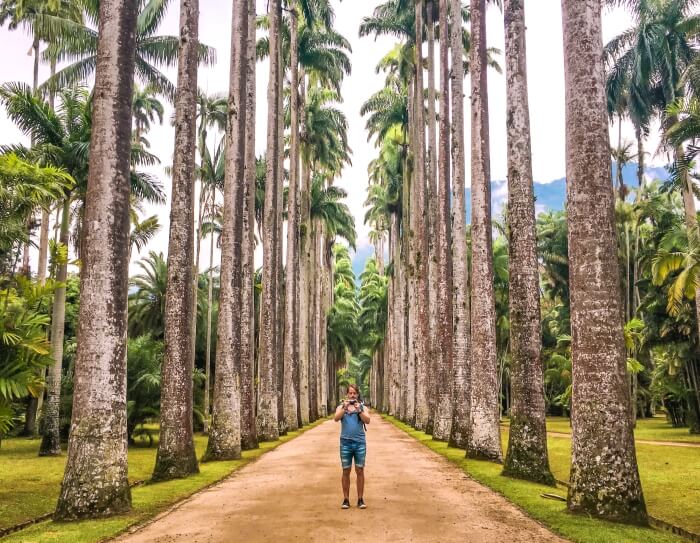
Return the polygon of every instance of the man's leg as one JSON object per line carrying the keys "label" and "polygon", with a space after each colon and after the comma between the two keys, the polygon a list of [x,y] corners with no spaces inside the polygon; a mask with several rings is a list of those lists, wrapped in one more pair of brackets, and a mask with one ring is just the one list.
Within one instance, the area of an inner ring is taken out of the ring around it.
{"label": "man's leg", "polygon": [[358,500],[363,498],[364,482],[364,467],[358,467],[356,464],[355,469],[357,477],[357,484]]}
{"label": "man's leg", "polygon": [[349,499],[350,477],[351,467],[343,468],[342,480],[342,484],[343,494],[345,499]]}

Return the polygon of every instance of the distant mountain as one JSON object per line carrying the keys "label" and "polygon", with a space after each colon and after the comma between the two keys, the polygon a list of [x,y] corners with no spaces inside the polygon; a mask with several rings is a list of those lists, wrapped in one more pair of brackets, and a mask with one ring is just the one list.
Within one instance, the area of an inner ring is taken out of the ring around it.
{"label": "distant mountain", "polygon": [[[563,209],[566,195],[566,178],[562,178],[549,182],[541,182],[535,181],[534,186],[536,205],[536,210],[538,214],[545,211],[557,211]],[[491,189],[492,199],[492,213],[494,217],[500,215],[507,200],[507,182],[503,180],[492,181]],[[623,178],[627,186],[634,188],[638,187],[637,176],[637,163],[631,163],[623,167]],[[650,167],[645,170],[646,177],[653,180],[657,179],[664,180],[668,179],[668,173],[666,169],[661,167]],[[470,221],[471,207],[470,190],[467,188],[467,220]],[[616,175],[616,166],[613,161],[612,167],[613,175]]]}
{"label": "distant mountain", "polygon": [[[534,188],[537,214],[547,211],[558,211],[563,209],[566,196],[566,178],[561,178],[550,182],[534,182]],[[507,182],[503,180],[497,180],[491,182],[492,212],[494,217],[501,215],[508,196]],[[353,257],[353,268],[357,278],[364,268],[365,261],[373,255],[373,247],[369,246],[359,247],[358,251]],[[634,188],[638,187],[637,178],[637,163],[630,163],[623,167],[623,178],[627,186]],[[668,180],[668,171],[662,167],[649,167],[644,171],[647,178],[653,180]],[[467,219],[469,223],[471,215],[471,202],[470,189],[466,189]],[[612,167],[613,175],[616,175],[616,166],[613,161]]]}

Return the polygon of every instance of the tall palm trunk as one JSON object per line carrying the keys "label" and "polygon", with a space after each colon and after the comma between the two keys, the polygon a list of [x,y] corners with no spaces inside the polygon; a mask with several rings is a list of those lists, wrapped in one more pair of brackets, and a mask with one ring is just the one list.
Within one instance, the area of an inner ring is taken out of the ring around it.
{"label": "tall palm trunk", "polygon": [[571,306],[573,388],[572,405],[572,462],[568,500],[568,510],[619,521],[647,524],[647,515],[636,462],[635,447],[629,413],[629,393],[626,376],[626,358],[621,321],[621,299],[614,215],[614,202],[610,187],[611,177],[605,91],[605,74],[602,55],[601,4],[598,0],[562,0],[566,93],[567,187]]}
{"label": "tall palm trunk", "polygon": [[66,467],[54,518],[64,520],[112,515],[128,511],[131,501],[127,473],[126,351],[129,234],[129,160],[131,140],[131,115],[138,3],[134,0],[101,0],[100,5],[90,155],[83,238],[81,298],[91,302],[80,304],[72,418]]}
{"label": "tall palm trunk", "polygon": [[204,399],[204,406],[203,410],[204,418],[204,431],[208,434],[210,425],[211,407],[210,395],[211,373],[211,361],[213,304],[213,276],[214,254],[214,233],[210,234],[210,252],[208,276],[207,309],[206,345],[205,362],[205,376]]}
{"label": "tall palm trunk", "polygon": [[502,461],[499,422],[498,366],[496,348],[496,321],[493,279],[491,207],[486,48],[485,0],[471,0],[471,13],[472,44],[470,53],[472,126],[471,135],[472,142],[471,161],[472,165],[471,184],[472,206],[472,302],[471,306],[472,372],[471,414],[472,426],[468,455],[474,457]]}
{"label": "tall palm trunk", "polygon": [[317,276],[319,272],[317,265],[318,258],[319,230],[318,219],[312,217],[310,220],[311,224],[310,251],[309,258],[307,294],[309,302],[309,416],[311,421],[317,420],[319,416],[318,409],[317,379],[318,371],[318,332],[317,311],[318,299],[316,295],[316,290]]}
{"label": "tall palm trunk", "polygon": [[256,7],[255,0],[248,0],[248,19],[246,83],[245,166],[245,185],[243,215],[242,274],[243,292],[240,311],[241,327],[240,377],[241,397],[241,445],[244,450],[255,449],[258,445],[256,425],[256,402],[254,381],[255,369],[255,314],[254,291],[255,211],[256,169],[255,144],[256,96],[256,59],[255,54],[256,32]]}
{"label": "tall palm trunk", "polygon": [[464,73],[460,0],[451,0],[450,34],[452,77],[451,83],[452,101],[452,158],[453,162],[452,195],[454,205],[452,215],[454,237],[452,243],[454,292],[453,309],[453,330],[454,412],[450,440],[451,445],[461,448],[468,448],[470,432],[471,365],[469,276],[467,250],[465,176],[464,99]]}
{"label": "tall palm trunk", "polygon": [[635,122],[634,125],[635,132],[635,136],[637,141],[637,168],[638,188],[641,189],[644,187],[644,170],[645,166],[644,161],[644,143],[642,131],[639,123]]}
{"label": "tall palm trunk", "polygon": [[[299,399],[301,424],[306,426],[309,422],[309,363],[309,307],[310,303],[308,287],[309,281],[309,261],[311,237],[311,227],[309,217],[310,170],[308,165],[302,164],[302,182],[301,193],[299,245],[299,250],[301,261],[299,265],[299,372]],[[305,86],[303,74],[300,78],[302,93]],[[300,111],[303,111],[303,105],[300,103]]]}
{"label": "tall palm trunk", "polygon": [[524,0],[504,0],[507,107],[508,195],[509,276],[511,375],[512,404],[509,443],[503,473],[513,477],[554,485],[554,478],[549,468],[546,435],[543,372],[541,349],[539,286],[534,195],[533,185],[526,57]]}
{"label": "tall palm trunk", "polygon": [[[285,144],[284,143],[284,114],[283,93],[285,73],[285,65],[282,55],[282,48],[280,44],[278,51],[280,69],[278,73],[279,88],[278,99],[278,129],[277,133],[279,158],[277,162],[277,176],[278,182],[275,207],[275,268],[276,279],[275,316],[274,320],[276,329],[275,336],[276,386],[279,434],[284,435],[287,431],[285,422],[283,394],[284,382],[284,358],[283,353],[285,324],[284,320],[285,310],[285,291],[283,256],[283,213],[284,201],[283,197]],[[279,19],[282,22],[281,7]]]}
{"label": "tall palm trunk", "polygon": [[434,20],[435,0],[428,0],[427,4],[428,70],[428,117],[427,121],[428,137],[428,149],[426,153],[427,165],[427,205],[428,215],[425,220],[429,233],[428,276],[429,292],[428,297],[431,302],[429,308],[428,373],[426,379],[426,385],[428,392],[428,416],[425,431],[431,435],[434,426],[433,419],[435,408],[436,388],[436,367],[435,346],[438,340],[438,312],[437,303],[438,295],[437,228],[436,220],[437,214],[437,144],[435,70],[435,25]]}
{"label": "tall palm trunk", "polygon": [[162,366],[160,412],[160,436],[153,476],[153,480],[166,480],[183,477],[199,472],[193,437],[193,391],[192,376],[194,368],[192,354],[194,340],[192,320],[196,318],[190,310],[193,306],[194,214],[194,180],[196,140],[197,58],[199,7],[199,0],[180,0],[180,42],[178,58],[178,79],[176,99],[175,141],[168,255],[168,274],[165,307],[165,354]]}
{"label": "tall palm trunk", "polygon": [[416,4],[416,35],[418,36],[416,48],[416,97],[415,112],[416,158],[415,162],[416,204],[417,251],[414,256],[417,274],[416,319],[415,413],[415,427],[423,431],[427,427],[429,415],[427,379],[430,372],[429,365],[430,356],[429,287],[429,256],[428,201],[425,171],[424,165],[427,157],[425,141],[425,127],[423,89],[423,58],[422,54],[423,14],[424,2],[420,0]]}
{"label": "tall palm trunk", "polygon": [[241,458],[241,392],[240,388],[241,322],[239,313],[242,299],[243,206],[246,180],[245,175],[245,137],[247,96],[246,81],[248,69],[248,0],[234,0],[232,15],[233,30],[232,35],[225,160],[223,227],[221,241],[221,258],[219,312],[217,327],[217,341],[214,398],[212,409],[212,422],[205,456],[205,460],[224,460]]}
{"label": "tall palm trunk", "polygon": [[295,5],[290,13],[290,108],[291,112],[289,189],[285,292],[286,298],[285,308],[284,357],[284,385],[283,392],[285,423],[288,430],[293,431],[298,428],[297,407],[297,392],[299,356],[299,339],[300,335],[299,322],[299,211],[299,190],[298,186],[299,174],[299,127],[298,28],[298,17]]}
{"label": "tall palm trunk", "polygon": [[329,367],[332,363],[329,359],[327,345],[327,313],[332,303],[330,288],[331,278],[333,271],[333,264],[331,256],[331,245],[324,227],[324,231],[320,263],[320,302],[321,300],[319,315],[319,360],[320,364],[319,375],[319,396],[320,416],[324,417],[328,414],[329,382]]}
{"label": "tall palm trunk", "polygon": [[440,52],[440,87],[439,161],[438,166],[439,179],[437,199],[437,227],[438,297],[436,302],[438,309],[438,322],[434,353],[436,359],[437,379],[433,435],[434,439],[446,441],[450,438],[453,413],[453,321],[452,299],[453,294],[451,242],[452,236],[450,221],[450,163],[449,140],[450,121],[449,112],[449,77],[448,54],[449,43],[447,34],[448,22],[448,0],[439,0]]}
{"label": "tall palm trunk", "polygon": [[259,436],[262,441],[276,440],[279,436],[277,395],[276,308],[279,293],[276,260],[276,215],[278,186],[280,182],[278,162],[281,154],[279,147],[279,95],[281,91],[279,73],[281,68],[279,51],[280,43],[280,0],[270,0],[269,5],[269,30],[270,64],[267,98],[268,107],[267,130],[266,174],[263,237],[263,287],[261,303],[259,360],[258,406],[258,420]]}
{"label": "tall palm trunk", "polygon": [[[41,427],[42,439],[39,451],[39,456],[56,456],[61,454],[59,429],[60,425],[60,401],[64,339],[66,300],[67,261],[58,264],[56,280],[61,286],[55,290],[52,311],[50,340],[51,344],[51,351],[54,363],[49,369],[47,384],[47,396],[44,404]],[[70,196],[63,201],[60,234],[60,245],[67,247],[69,242],[70,208]]]}

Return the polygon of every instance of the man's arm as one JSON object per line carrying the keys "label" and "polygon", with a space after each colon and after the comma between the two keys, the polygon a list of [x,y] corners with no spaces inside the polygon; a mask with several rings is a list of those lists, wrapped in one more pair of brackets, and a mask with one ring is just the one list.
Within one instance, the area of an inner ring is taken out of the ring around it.
{"label": "man's arm", "polygon": [[363,405],[361,411],[359,412],[359,416],[362,421],[365,425],[370,423],[370,419],[369,412],[367,407]]}
{"label": "man's arm", "polygon": [[340,405],[339,405],[336,410],[335,412],[334,419],[336,422],[341,420],[345,412],[345,403],[344,403]]}

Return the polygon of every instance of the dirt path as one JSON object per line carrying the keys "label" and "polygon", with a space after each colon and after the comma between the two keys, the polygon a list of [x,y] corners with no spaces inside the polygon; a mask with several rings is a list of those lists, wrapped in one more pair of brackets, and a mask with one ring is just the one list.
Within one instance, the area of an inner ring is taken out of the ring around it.
{"label": "dirt path", "polygon": [[[700,448],[700,443],[689,442],[669,441],[646,440],[636,439],[634,443],[641,444],[655,445],[668,446],[678,447],[695,448]],[[554,437],[566,438],[571,439],[571,434],[563,432],[547,432],[547,435]]]}
{"label": "dirt path", "polygon": [[368,444],[365,498],[368,507],[364,511],[356,508],[355,477],[353,473],[351,487],[351,509],[341,510],[340,466],[338,448],[339,425],[329,421],[280,446],[217,485],[192,497],[134,533],[122,537],[118,541],[139,542],[262,542],[303,541],[328,542],[357,540],[368,542],[503,542],[524,543],[564,541],[528,517],[499,495],[469,479],[455,466],[375,415],[367,433]]}

